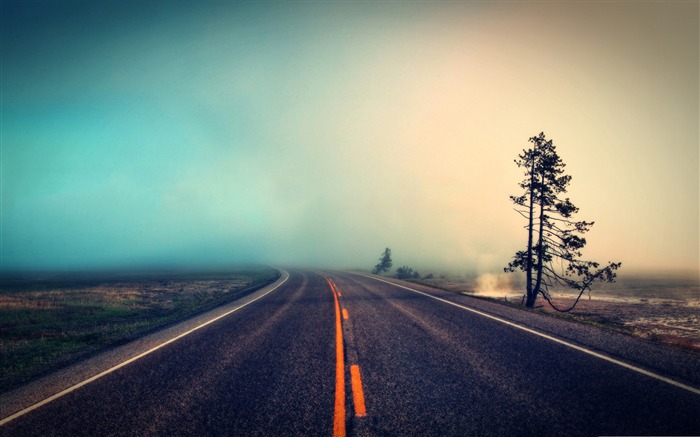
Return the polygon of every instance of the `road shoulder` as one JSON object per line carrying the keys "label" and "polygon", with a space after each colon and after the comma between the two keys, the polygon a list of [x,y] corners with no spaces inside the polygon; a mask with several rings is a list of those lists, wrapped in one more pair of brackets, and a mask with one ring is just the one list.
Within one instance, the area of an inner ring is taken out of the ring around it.
{"label": "road shoulder", "polygon": [[693,387],[700,388],[700,361],[697,354],[683,349],[664,344],[655,343],[596,326],[559,318],[550,315],[508,306],[489,301],[392,278],[374,276],[361,273],[361,275],[376,278],[438,297],[485,313],[525,327],[624,362]]}
{"label": "road shoulder", "polygon": [[285,271],[280,269],[281,275],[277,281],[241,298],[151,334],[118,347],[114,348],[35,380],[8,392],[0,396],[0,419],[8,417],[69,388],[136,357],[189,332],[210,321],[221,317],[258,299],[274,290],[287,280],[289,274]]}

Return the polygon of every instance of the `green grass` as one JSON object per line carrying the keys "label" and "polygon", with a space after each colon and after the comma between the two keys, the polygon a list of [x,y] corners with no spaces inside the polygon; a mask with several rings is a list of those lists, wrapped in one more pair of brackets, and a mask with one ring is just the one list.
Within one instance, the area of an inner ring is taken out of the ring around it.
{"label": "green grass", "polygon": [[236,299],[277,279],[279,274],[276,270],[264,267],[221,271],[199,272],[165,272],[65,274],[33,275],[3,275],[0,293],[0,394],[37,377],[120,344],[125,343],[149,333]]}

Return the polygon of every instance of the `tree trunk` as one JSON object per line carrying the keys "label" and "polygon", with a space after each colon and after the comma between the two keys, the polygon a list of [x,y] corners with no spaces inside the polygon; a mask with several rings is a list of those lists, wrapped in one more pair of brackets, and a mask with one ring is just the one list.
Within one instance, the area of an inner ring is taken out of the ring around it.
{"label": "tree trunk", "polygon": [[537,263],[535,267],[536,271],[536,281],[532,292],[534,296],[532,304],[534,305],[537,296],[540,292],[542,282],[543,266],[543,257],[544,253],[543,240],[544,212],[545,195],[544,182],[544,169],[540,177],[540,179],[542,186],[540,186],[540,194],[539,205],[540,209],[539,220],[539,229],[537,255]]}
{"label": "tree trunk", "polygon": [[531,168],[531,174],[529,200],[528,234],[527,256],[526,269],[526,307],[531,308],[533,307],[536,299],[536,294],[533,294],[532,278],[533,260],[533,230],[534,226],[533,219],[534,214],[535,174],[535,157],[533,152]]}

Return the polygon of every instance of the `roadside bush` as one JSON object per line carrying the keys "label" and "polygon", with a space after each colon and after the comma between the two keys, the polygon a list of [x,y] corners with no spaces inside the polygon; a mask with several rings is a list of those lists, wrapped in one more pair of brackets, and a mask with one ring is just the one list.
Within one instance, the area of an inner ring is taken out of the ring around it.
{"label": "roadside bush", "polygon": [[394,277],[398,279],[416,279],[420,278],[420,275],[418,271],[415,271],[411,268],[407,266],[404,266],[397,269],[395,274]]}

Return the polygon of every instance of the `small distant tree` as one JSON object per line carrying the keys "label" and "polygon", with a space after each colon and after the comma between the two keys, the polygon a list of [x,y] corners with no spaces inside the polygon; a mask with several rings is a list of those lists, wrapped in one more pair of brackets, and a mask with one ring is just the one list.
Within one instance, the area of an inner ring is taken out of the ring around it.
{"label": "small distant tree", "polygon": [[394,276],[395,278],[400,279],[416,279],[420,278],[420,275],[418,271],[415,271],[411,268],[407,266],[403,266],[398,268]]}
{"label": "small distant tree", "polygon": [[374,274],[380,274],[386,272],[390,270],[393,264],[391,258],[391,249],[387,247],[382,254],[379,262],[374,268],[372,272]]}
{"label": "small distant tree", "polygon": [[[522,270],[526,275],[526,307],[533,307],[538,295],[542,295],[553,308],[566,313],[574,308],[582,295],[595,282],[613,282],[616,276],[615,272],[622,264],[611,262],[601,268],[598,262],[580,260],[581,250],[586,244],[586,239],[581,236],[593,226],[594,222],[576,221],[572,217],[580,210],[567,198],[561,199],[560,195],[565,194],[572,177],[564,174],[565,165],[558,155],[552,140],[546,140],[544,132],[528,140],[534,145],[523,152],[515,162],[518,167],[525,169],[525,179],[518,185],[525,191],[519,196],[509,196],[516,206],[516,211],[528,221],[526,227],[528,235],[526,249],[517,252],[504,271],[511,272]],[[580,292],[571,307],[564,309],[559,308],[552,303],[549,288],[555,285],[562,285]]]}

